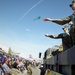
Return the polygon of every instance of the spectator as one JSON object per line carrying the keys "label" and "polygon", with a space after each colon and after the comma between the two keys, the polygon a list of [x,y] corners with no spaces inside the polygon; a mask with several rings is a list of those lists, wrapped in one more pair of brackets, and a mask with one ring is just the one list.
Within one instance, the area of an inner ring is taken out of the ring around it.
{"label": "spectator", "polygon": [[27,75],[32,75],[31,63],[28,63],[27,70]]}
{"label": "spectator", "polygon": [[6,58],[5,62],[2,67],[3,67],[4,70],[7,75],[12,75],[10,73],[10,69],[8,65],[9,60],[10,59]]}
{"label": "spectator", "polygon": [[5,75],[5,72],[2,66],[2,62],[0,60],[0,75],[3,75],[1,74]]}

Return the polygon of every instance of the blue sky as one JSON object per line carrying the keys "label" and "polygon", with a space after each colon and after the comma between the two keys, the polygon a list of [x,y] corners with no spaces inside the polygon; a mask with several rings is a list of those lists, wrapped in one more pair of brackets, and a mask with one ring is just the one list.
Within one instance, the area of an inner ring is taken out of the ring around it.
{"label": "blue sky", "polygon": [[[16,52],[20,52],[25,54],[27,57],[30,53],[34,58],[37,58],[39,56],[39,52],[43,53],[42,54],[42,56],[46,49],[48,49],[49,47],[53,47],[55,45],[60,45],[61,43],[61,39],[53,39],[45,37],[44,34],[48,33],[49,34],[58,34],[63,32],[62,28],[63,26],[58,25],[54,23],[48,22],[44,22],[43,19],[44,18],[48,17],[57,19],[56,18],[60,19],[58,18],[63,18],[72,14],[72,12],[73,12],[69,6],[69,4],[73,1],[71,0],[0,0],[0,44],[2,44],[8,47],[11,47],[12,50]],[[33,19],[34,19],[39,16],[40,16],[42,17],[38,20],[34,21]]]}

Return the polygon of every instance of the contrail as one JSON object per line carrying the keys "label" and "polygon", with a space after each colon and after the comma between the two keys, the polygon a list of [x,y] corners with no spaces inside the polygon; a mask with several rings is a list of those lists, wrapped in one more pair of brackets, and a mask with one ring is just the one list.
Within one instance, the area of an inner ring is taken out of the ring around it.
{"label": "contrail", "polygon": [[23,18],[34,8],[44,0],[40,0],[39,2],[34,5],[22,16],[18,21],[19,21]]}

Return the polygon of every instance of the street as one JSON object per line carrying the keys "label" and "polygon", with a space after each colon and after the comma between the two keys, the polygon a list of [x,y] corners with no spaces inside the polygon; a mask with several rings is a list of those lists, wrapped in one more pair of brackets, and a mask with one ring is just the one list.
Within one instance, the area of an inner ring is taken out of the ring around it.
{"label": "street", "polygon": [[32,68],[32,73],[33,71],[32,75],[40,75],[40,70],[37,66],[36,68]]}

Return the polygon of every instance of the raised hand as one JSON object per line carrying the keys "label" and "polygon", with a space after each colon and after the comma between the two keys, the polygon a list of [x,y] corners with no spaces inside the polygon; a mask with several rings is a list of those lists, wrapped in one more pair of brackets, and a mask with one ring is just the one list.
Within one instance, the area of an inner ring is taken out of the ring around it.
{"label": "raised hand", "polygon": [[42,20],[47,21],[51,21],[53,20],[49,18],[45,18]]}
{"label": "raised hand", "polygon": [[45,34],[46,38],[47,37],[51,36],[49,34]]}

